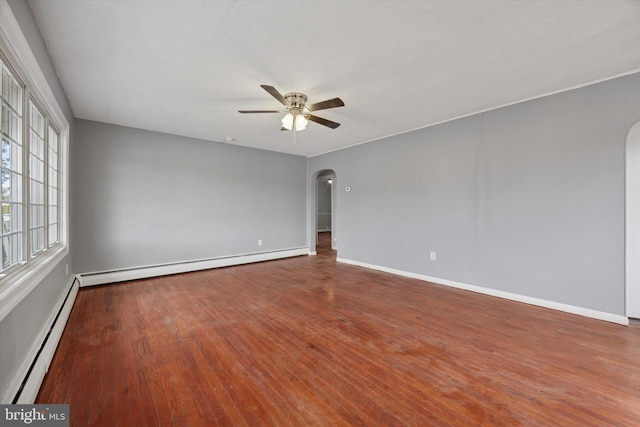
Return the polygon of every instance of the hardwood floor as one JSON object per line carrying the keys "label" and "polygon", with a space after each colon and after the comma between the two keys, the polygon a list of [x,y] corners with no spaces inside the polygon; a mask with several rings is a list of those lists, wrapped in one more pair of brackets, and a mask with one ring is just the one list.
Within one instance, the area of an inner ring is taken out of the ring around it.
{"label": "hardwood floor", "polygon": [[316,255],[82,289],[36,402],[70,404],[72,426],[275,425],[289,426],[334,425],[455,425],[640,426],[640,326],[627,327],[337,263],[334,252],[322,246]]}

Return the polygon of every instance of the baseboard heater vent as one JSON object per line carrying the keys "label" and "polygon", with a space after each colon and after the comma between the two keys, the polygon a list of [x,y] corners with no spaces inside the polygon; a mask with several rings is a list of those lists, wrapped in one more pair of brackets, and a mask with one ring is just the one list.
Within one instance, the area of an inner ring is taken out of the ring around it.
{"label": "baseboard heater vent", "polygon": [[92,286],[169,275],[223,267],[266,261],[298,256],[310,254],[308,247],[299,247],[270,251],[218,257],[214,258],[145,266],[126,268],[104,271],[79,274],[81,287]]}
{"label": "baseboard heater vent", "polygon": [[45,375],[48,369],[63,332],[75,300],[80,283],[77,277],[75,277],[59,309],[54,318],[52,323],[43,340],[30,366],[11,403],[14,404],[30,404],[34,402]]}

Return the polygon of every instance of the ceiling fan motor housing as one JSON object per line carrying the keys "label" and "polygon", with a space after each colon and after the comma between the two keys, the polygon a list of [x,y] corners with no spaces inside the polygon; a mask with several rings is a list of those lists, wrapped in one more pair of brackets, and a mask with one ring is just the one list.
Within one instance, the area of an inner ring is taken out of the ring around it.
{"label": "ceiling fan motor housing", "polygon": [[291,92],[293,93],[288,93],[284,95],[284,99],[285,98],[289,104],[289,109],[291,110],[302,111],[308,99],[306,95],[301,93]]}

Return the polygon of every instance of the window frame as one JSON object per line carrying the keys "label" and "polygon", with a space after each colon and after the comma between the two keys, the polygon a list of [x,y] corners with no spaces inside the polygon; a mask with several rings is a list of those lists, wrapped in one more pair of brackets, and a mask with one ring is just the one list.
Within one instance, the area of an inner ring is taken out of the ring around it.
{"label": "window frame", "polygon": [[[7,0],[0,0],[0,58],[24,88],[22,102],[23,117],[22,128],[22,220],[23,242],[28,242],[30,225],[28,219],[30,207],[28,162],[30,153],[28,131],[29,121],[27,110],[31,99],[45,115],[45,159],[48,155],[48,139],[49,125],[57,132],[58,140],[57,220],[58,242],[48,246],[49,206],[47,199],[49,191],[47,181],[49,171],[47,162],[45,161],[45,186],[44,190],[45,204],[44,220],[45,234],[45,247],[32,257],[29,243],[23,243],[23,261],[2,272],[0,278],[0,321],[7,315],[65,259],[69,253],[69,240],[68,221],[69,215],[68,150],[70,126],[15,17]],[[68,264],[63,272],[68,276]]]}

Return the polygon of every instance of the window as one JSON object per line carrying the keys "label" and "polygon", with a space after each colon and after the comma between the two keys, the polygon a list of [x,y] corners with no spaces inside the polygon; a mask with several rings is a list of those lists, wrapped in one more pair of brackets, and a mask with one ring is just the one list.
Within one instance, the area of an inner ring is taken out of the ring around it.
{"label": "window", "polygon": [[[68,209],[67,180],[69,123],[20,26],[6,0],[0,0],[0,208],[2,215],[0,226],[0,321],[7,315],[68,256]],[[69,276],[68,266],[63,270]]]}
{"label": "window", "polygon": [[22,154],[23,150],[22,133],[23,121],[22,117],[24,89],[5,64],[0,61],[2,76],[0,95],[1,120],[0,125],[1,147],[1,163],[0,167],[2,224],[0,235],[2,246],[2,262],[0,266],[0,273],[24,261],[22,246],[24,238],[22,224],[22,183],[23,179],[22,168]]}
{"label": "window", "polygon": [[[0,266],[0,274],[12,269],[17,265],[21,265],[60,243],[59,234],[59,133],[52,124],[48,116],[29,95],[29,89],[22,84],[11,70],[4,59],[0,56],[0,64],[2,72],[1,100],[2,118],[0,132],[2,139],[1,176],[2,228],[0,232],[2,247],[2,262]],[[22,132],[25,126],[23,106],[27,97],[26,133]],[[24,164],[23,151],[28,156]]]}
{"label": "window", "polygon": [[59,227],[58,220],[60,203],[58,199],[59,161],[59,133],[49,124],[48,131],[48,185],[47,189],[48,201],[48,246],[51,247],[59,243]]}
{"label": "window", "polygon": [[29,219],[29,239],[30,255],[33,256],[45,248],[44,238],[45,234],[45,142],[45,118],[42,112],[30,100],[29,105]]}

